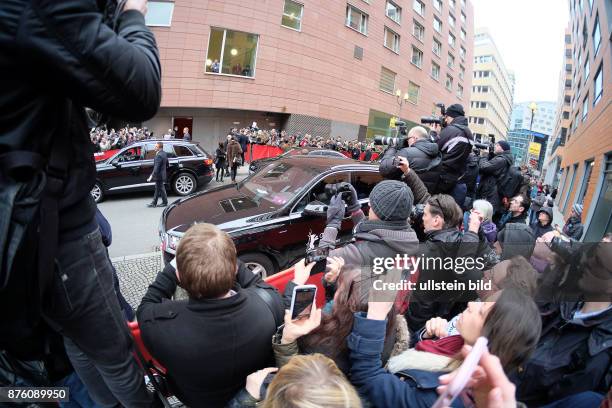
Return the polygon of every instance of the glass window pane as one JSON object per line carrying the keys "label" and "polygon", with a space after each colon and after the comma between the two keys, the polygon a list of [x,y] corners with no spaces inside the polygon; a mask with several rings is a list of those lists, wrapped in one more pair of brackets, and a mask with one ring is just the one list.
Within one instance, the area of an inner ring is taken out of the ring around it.
{"label": "glass window pane", "polygon": [[298,30],[302,29],[301,28],[301,23],[302,11],[303,7],[301,4],[294,2],[290,0],[285,0],[284,12],[281,23],[284,26]]}
{"label": "glass window pane", "polygon": [[148,3],[146,16],[145,17],[145,21],[146,25],[153,26],[170,26],[174,7],[174,2],[169,2],[149,1]]}
{"label": "glass window pane", "polygon": [[211,31],[208,49],[206,65],[206,72],[219,73],[220,71],[220,64],[224,30],[212,28]]}
{"label": "glass window pane", "polygon": [[238,75],[250,77],[254,77],[255,60],[257,48],[258,36],[253,34],[241,32],[226,30],[226,36],[223,55],[222,73],[227,74]]}

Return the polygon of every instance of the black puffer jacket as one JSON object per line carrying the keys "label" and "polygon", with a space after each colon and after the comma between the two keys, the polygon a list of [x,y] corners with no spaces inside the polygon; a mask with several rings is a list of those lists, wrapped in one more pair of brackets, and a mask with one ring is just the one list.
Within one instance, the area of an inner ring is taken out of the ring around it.
{"label": "black puffer jacket", "polygon": [[535,352],[519,371],[520,373],[512,379],[517,386],[516,393],[517,399],[531,407],[537,407],[583,391],[593,391],[605,394],[612,384],[612,308],[592,318],[575,319],[574,314],[583,305],[575,302],[562,302],[553,313],[543,317],[542,334]]}
{"label": "black puffer jacket", "polygon": [[502,211],[501,199],[498,190],[497,186],[500,179],[508,170],[510,166],[512,166],[514,161],[510,151],[504,151],[503,153],[497,154],[490,159],[481,156],[479,163],[479,169],[481,178],[477,193],[477,198],[485,199],[490,202],[493,206],[495,214]]}
{"label": "black puffer jacket", "polygon": [[468,121],[466,117],[461,116],[456,118],[440,132],[439,137],[436,142],[442,155],[441,174],[441,182],[439,188],[439,192],[447,193],[451,191],[458,179],[462,177],[466,170],[467,159],[472,149],[473,136],[468,126]]}
{"label": "black puffer jacket", "polygon": [[435,194],[440,175],[442,158],[437,144],[424,139],[420,139],[411,146],[398,151],[393,147],[389,147],[381,160],[380,169],[381,174],[385,177],[399,179],[401,176],[401,171],[393,166],[393,159],[397,156],[402,156],[408,159],[410,167],[419,177],[423,182],[431,194]]}
{"label": "black puffer jacket", "polygon": [[[71,147],[67,185],[60,203],[60,230],[64,232],[81,228],[93,222],[95,209],[89,194],[95,180],[95,167],[92,154],[94,148],[89,138],[85,107],[132,122],[138,122],[151,118],[159,107],[161,95],[161,68],[154,36],[146,26],[144,17],[139,11],[131,10],[121,13],[117,20],[116,34],[104,24],[98,5],[106,1],[80,0],[46,1],[9,0],[0,2],[0,83],[0,153],[19,149],[40,152],[44,157],[49,157],[51,143],[54,137],[70,137],[69,143]],[[70,118],[69,135],[59,134]],[[69,109],[68,100],[73,102]]]}

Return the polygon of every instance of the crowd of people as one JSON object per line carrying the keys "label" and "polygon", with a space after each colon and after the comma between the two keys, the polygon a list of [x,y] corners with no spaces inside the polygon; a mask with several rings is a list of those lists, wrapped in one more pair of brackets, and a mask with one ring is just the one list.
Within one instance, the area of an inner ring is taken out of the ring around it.
{"label": "crowd of people", "polygon": [[[384,152],[379,167],[385,179],[372,188],[367,209],[360,207],[354,187],[330,198],[319,246],[329,253],[319,286],[324,288],[324,302],[312,304],[309,313],[295,320],[289,311],[295,288],[311,280],[314,264],[299,260],[282,295],[239,261],[232,237],[212,224],[193,224],[181,238],[174,259],[154,278],[135,313],[145,346],[164,367],[167,389],[190,407],[432,407],[440,394],[462,392],[451,407],[609,407],[612,403],[612,233],[597,242],[582,242],[582,205],[576,204],[563,228],[556,229],[545,194],[534,195],[527,170],[514,166],[509,144],[502,139],[484,151],[476,148],[462,105],[451,105],[433,133],[417,125]],[[147,0],[36,2],[17,0],[0,3],[0,65],[9,76],[0,91],[2,139],[0,175],[2,261],[0,265],[0,382],[1,386],[69,387],[71,403],[84,407],[156,407],[162,403],[147,389],[126,322],[134,318],[128,304],[120,299],[107,249],[111,236],[90,195],[95,173],[90,142],[128,143],[148,132],[133,130],[88,135],[85,106],[138,123],[153,118],[161,102],[161,67],[155,38],[145,23]],[[243,141],[231,134],[225,159],[238,163]],[[312,143],[338,147],[337,141],[281,137],[281,144]],[[461,368],[476,348],[483,352],[469,378]],[[338,233],[352,219],[352,241],[339,246]],[[382,259],[386,265],[382,272],[373,272]],[[179,300],[178,287],[187,292],[187,299]]]}
{"label": "crowd of people", "polygon": [[146,128],[128,127],[122,128],[117,131],[113,127],[109,130],[105,128],[97,127],[90,130],[90,139],[94,147],[95,153],[118,149],[128,146],[136,142],[153,138],[155,135]]}

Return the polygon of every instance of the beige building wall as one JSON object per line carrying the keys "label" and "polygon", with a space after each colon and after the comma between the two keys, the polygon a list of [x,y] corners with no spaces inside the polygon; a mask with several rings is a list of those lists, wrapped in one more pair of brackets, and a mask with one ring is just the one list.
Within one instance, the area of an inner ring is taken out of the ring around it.
{"label": "beige building wall", "polygon": [[474,39],[474,58],[472,90],[469,113],[470,127],[477,139],[486,140],[489,134],[493,134],[496,140],[507,139],[508,127],[513,104],[514,86],[514,75],[506,69],[504,62],[489,32],[485,29],[476,29]]}

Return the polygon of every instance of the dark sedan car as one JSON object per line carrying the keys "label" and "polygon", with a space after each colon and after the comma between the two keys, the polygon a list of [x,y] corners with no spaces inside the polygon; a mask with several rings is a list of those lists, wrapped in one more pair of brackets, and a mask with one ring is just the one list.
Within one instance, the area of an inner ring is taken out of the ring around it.
{"label": "dark sedan car", "polygon": [[167,184],[174,193],[184,196],[194,193],[200,187],[209,182],[213,178],[212,157],[196,143],[179,140],[145,140],[123,148],[114,155],[103,161],[96,163],[97,177],[91,194],[96,202],[102,201],[106,195],[130,191],[154,190],[155,182],[147,182],[148,177],[152,174],[155,153],[155,146],[158,141],[163,143],[163,149],[168,155]]}
{"label": "dark sedan car", "polygon": [[297,147],[289,150],[285,152],[278,156],[260,159],[252,161],[249,166],[249,174],[256,172],[271,162],[279,159],[284,157],[297,155],[318,156],[342,158],[343,159],[348,158],[340,152],[334,150],[311,147]]}
{"label": "dark sedan car", "polygon": [[[349,182],[356,188],[362,208],[367,212],[369,192],[381,179],[377,165],[369,165],[348,159],[304,156],[287,156],[273,162],[236,185],[221,186],[177,201],[163,211],[160,223],[160,234],[164,259],[167,263],[173,258],[180,239],[192,224],[201,222],[212,223],[230,234],[236,246],[239,258],[243,261],[256,273],[266,276],[287,268],[305,256],[308,233],[321,234],[325,226],[325,206],[330,199],[325,192],[325,185],[330,183]],[[339,238],[341,243],[351,240],[352,220],[347,216],[342,224]]]}

